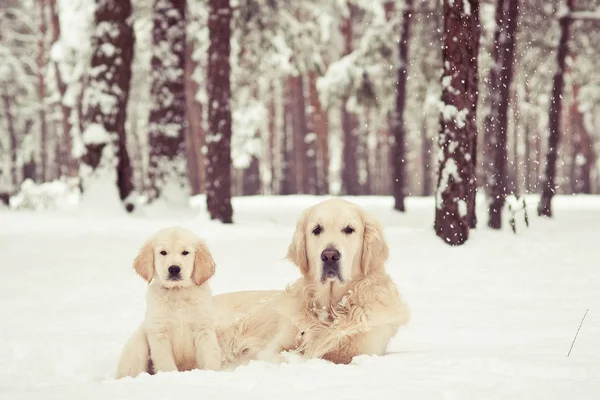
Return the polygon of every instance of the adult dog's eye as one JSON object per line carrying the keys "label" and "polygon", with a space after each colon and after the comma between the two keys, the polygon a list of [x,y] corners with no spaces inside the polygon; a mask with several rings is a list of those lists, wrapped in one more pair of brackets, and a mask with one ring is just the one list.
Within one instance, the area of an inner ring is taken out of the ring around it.
{"label": "adult dog's eye", "polygon": [[352,227],[350,226],[348,226],[346,227],[342,230],[345,234],[351,234],[356,230]]}
{"label": "adult dog's eye", "polygon": [[167,254],[167,252],[163,250],[163,251],[160,252],[161,255],[166,256]]}
{"label": "adult dog's eye", "polygon": [[183,251],[181,254],[184,256],[189,254],[189,252],[187,251]]}
{"label": "adult dog's eye", "polygon": [[317,225],[313,230],[313,232],[312,230],[313,235],[317,236],[321,234],[319,233],[322,233],[323,228],[319,225]]}

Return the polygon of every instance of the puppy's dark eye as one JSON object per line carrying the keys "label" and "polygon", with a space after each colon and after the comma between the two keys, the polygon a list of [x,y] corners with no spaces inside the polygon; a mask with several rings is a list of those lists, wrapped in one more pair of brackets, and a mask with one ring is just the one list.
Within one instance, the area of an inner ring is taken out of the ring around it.
{"label": "puppy's dark eye", "polygon": [[350,226],[348,226],[346,227],[342,230],[345,234],[351,234],[356,230],[352,227]]}
{"label": "puppy's dark eye", "polygon": [[316,236],[320,235],[321,232],[322,234],[323,228],[319,225],[318,225],[313,229],[312,234]]}
{"label": "puppy's dark eye", "polygon": [[184,256],[188,255],[190,253],[187,251],[183,251],[181,254]]}
{"label": "puppy's dark eye", "polygon": [[166,256],[167,254],[167,252],[163,250],[163,251],[160,252],[161,255]]}

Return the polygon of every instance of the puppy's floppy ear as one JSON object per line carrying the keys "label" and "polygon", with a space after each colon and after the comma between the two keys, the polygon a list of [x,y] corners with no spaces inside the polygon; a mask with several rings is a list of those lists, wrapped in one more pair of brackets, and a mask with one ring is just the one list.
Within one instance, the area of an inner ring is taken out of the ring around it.
{"label": "puppy's floppy ear", "polygon": [[200,286],[215,274],[216,266],[214,260],[206,244],[202,240],[198,240],[195,246],[194,265],[191,277],[194,284]]}
{"label": "puppy's floppy ear", "polygon": [[306,233],[307,221],[310,209],[303,212],[297,221],[295,231],[291,242],[288,248],[287,259],[291,261],[298,266],[302,274],[305,275],[309,272],[309,265],[306,246]]}
{"label": "puppy's floppy ear", "polygon": [[364,225],[363,249],[361,269],[365,276],[377,270],[383,270],[384,264],[387,260],[389,256],[389,249],[384,237],[382,225],[376,218],[369,213],[361,209],[361,213]]}
{"label": "puppy's floppy ear", "polygon": [[152,280],[154,273],[154,252],[153,245],[151,239],[143,245],[138,254],[135,258],[133,264],[134,270],[143,278],[148,282]]}

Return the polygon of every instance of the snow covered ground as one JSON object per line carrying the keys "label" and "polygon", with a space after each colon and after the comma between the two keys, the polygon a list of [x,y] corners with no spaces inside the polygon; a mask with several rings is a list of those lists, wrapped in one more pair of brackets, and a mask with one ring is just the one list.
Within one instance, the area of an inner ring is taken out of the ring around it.
{"label": "snow covered ground", "polygon": [[[218,263],[217,275],[210,281],[215,293],[247,289],[280,289],[299,275],[295,267],[283,260],[298,212],[320,199],[298,196],[281,198],[265,197],[234,199],[236,225],[226,226],[208,221],[203,210],[190,210],[167,216],[128,216],[111,213],[83,213],[76,210],[36,213],[0,210],[0,399],[166,399],[170,398],[227,399],[247,398],[272,399],[600,399],[600,197],[557,197],[554,204],[555,218],[547,221],[536,217],[531,200],[531,227],[514,235],[508,228],[498,233],[485,228],[485,215],[481,213],[481,226],[464,247],[450,248],[434,235],[431,226],[434,213],[432,199],[409,198],[407,215],[391,212],[391,198],[354,198],[383,220],[392,255],[387,267],[411,307],[413,318],[409,326],[400,331],[383,357],[357,357],[351,365],[339,366],[320,360],[294,361],[279,366],[256,362],[229,372],[198,371],[166,374],[116,381],[112,378],[122,345],[143,317],[145,284],[131,269],[131,262],[142,242],[156,230],[167,225],[182,224],[205,237]],[[585,310],[590,309],[570,357],[566,354]]]}

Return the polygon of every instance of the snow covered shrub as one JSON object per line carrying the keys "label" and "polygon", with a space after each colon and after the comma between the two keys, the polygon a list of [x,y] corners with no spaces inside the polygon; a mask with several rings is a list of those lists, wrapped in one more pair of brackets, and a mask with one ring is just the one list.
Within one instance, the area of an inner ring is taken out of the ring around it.
{"label": "snow covered shrub", "polygon": [[79,182],[78,178],[72,178],[65,180],[60,180],[38,184],[29,179],[26,180],[22,183],[20,192],[10,198],[9,203],[11,208],[17,210],[29,210],[40,211],[54,209],[63,209],[78,204],[80,195]]}

